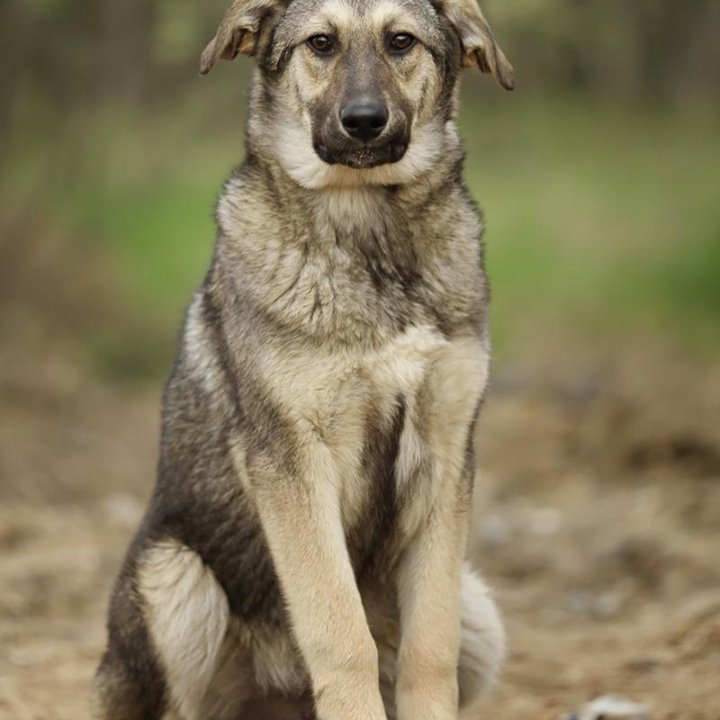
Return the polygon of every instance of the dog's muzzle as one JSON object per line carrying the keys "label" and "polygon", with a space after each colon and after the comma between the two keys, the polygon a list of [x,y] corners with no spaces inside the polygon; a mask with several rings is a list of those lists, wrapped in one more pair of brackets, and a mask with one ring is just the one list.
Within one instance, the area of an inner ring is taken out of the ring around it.
{"label": "dog's muzzle", "polygon": [[319,132],[314,133],[313,146],[316,153],[323,161],[331,165],[341,164],[356,169],[366,169],[397,162],[404,156],[408,146],[409,138],[403,114],[396,114],[393,122],[389,108],[383,100],[370,97],[356,97],[342,105],[335,115],[328,118]]}

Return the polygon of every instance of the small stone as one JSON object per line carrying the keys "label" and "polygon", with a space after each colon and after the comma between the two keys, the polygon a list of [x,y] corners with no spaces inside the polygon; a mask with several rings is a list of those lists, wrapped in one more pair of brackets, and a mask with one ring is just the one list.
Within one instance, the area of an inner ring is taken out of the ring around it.
{"label": "small stone", "polygon": [[595,699],[583,706],[577,714],[577,720],[649,720],[649,709],[646,705],[615,696],[607,695]]}

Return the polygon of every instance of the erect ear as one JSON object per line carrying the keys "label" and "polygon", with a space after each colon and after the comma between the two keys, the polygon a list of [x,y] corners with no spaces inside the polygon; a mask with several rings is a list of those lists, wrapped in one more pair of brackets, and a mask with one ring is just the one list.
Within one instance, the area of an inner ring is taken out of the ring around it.
{"label": "erect ear", "polygon": [[514,70],[496,41],[492,31],[475,0],[434,0],[434,4],[456,29],[462,43],[464,67],[477,67],[483,72],[492,74],[502,86],[508,90],[514,89]]}
{"label": "erect ear", "polygon": [[232,60],[240,53],[251,55],[255,54],[262,23],[275,10],[286,6],[281,0],[235,0],[226,12],[214,37],[202,53],[199,72],[203,75],[208,73],[219,59]]}

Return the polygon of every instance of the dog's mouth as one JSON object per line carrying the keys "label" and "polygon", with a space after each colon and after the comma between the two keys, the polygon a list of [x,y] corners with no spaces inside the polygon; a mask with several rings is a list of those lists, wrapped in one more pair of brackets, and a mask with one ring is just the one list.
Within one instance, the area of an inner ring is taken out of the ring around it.
{"label": "dog's mouth", "polygon": [[345,145],[334,147],[317,140],[313,144],[314,150],[321,160],[330,165],[343,165],[355,169],[368,169],[387,164],[395,163],[402,159],[407,150],[408,143],[406,138],[392,138],[382,143],[349,147]]}

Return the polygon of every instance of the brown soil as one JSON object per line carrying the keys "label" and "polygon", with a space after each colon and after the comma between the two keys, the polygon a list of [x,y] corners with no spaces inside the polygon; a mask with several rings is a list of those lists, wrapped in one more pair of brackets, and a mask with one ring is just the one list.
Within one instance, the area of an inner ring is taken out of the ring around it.
{"label": "brown soil", "polygon": [[[502,680],[485,707],[488,716],[501,719],[552,718],[608,691],[651,704],[654,719],[717,720],[720,714],[720,372],[646,349],[609,361],[574,359],[514,367],[498,366],[479,430],[482,468],[470,554],[494,587],[508,626],[510,654]],[[61,354],[30,363],[3,354],[0,393],[0,719],[5,720],[77,720],[87,717],[87,688],[104,641],[104,611],[109,588],[152,483],[158,427],[160,384],[149,391],[91,384],[75,363],[63,363]]]}

